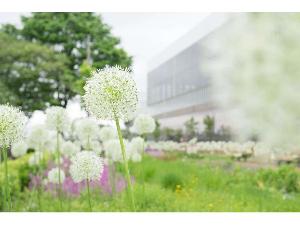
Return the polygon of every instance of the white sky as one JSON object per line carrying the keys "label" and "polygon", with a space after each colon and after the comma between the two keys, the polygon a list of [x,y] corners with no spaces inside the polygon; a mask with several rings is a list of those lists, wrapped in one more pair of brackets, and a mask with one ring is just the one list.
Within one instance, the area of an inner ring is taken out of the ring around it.
{"label": "white sky", "polygon": [[[207,13],[101,13],[104,21],[106,23],[112,27],[112,33],[121,39],[121,45],[128,53],[134,57],[133,69],[135,73],[135,77],[138,87],[140,93],[141,107],[143,107],[145,103],[146,89],[146,85],[147,65],[150,60],[161,52],[179,38],[192,29],[205,17],[209,14]],[[30,13],[0,13],[0,24],[7,23],[11,23],[20,26],[20,15],[28,14]]]}

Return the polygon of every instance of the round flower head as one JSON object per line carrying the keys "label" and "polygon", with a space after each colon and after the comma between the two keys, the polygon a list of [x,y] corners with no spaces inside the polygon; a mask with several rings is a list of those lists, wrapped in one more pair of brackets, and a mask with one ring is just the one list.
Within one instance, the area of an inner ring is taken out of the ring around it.
{"label": "round flower head", "polygon": [[62,153],[66,156],[70,157],[74,155],[80,151],[80,146],[70,141],[65,141],[64,143],[63,141],[62,148]]}
{"label": "round flower head", "polygon": [[[51,169],[48,173],[48,182],[50,182],[54,184],[59,184],[59,168],[55,168]],[[63,170],[60,170],[60,182],[63,183],[65,179],[65,174]]]}
{"label": "round flower head", "polygon": [[12,156],[16,158],[19,157],[20,157],[26,154],[28,147],[27,143],[24,141],[19,141],[21,142],[13,143],[12,145],[11,152]]}
{"label": "round flower head", "polygon": [[46,123],[49,128],[56,131],[62,132],[70,129],[70,121],[67,113],[65,109],[61,107],[56,106],[52,106],[46,110]]}
{"label": "round flower head", "polygon": [[22,137],[23,132],[27,119],[23,112],[22,112],[17,108],[7,105],[0,105],[0,146],[8,146],[17,141]]}
{"label": "round flower head", "polygon": [[142,158],[141,154],[137,153],[134,153],[132,154],[130,159],[134,162],[139,162],[143,159]]}
{"label": "round flower head", "polygon": [[115,130],[111,127],[110,126],[106,126],[102,128],[101,128],[99,133],[99,137],[102,142],[105,142],[109,140],[114,139],[117,137],[116,134]]}
{"label": "round flower head", "polygon": [[[112,139],[114,140],[110,140],[104,143],[104,148],[106,156],[107,157],[112,160],[116,162],[123,162],[122,153],[121,147],[118,139]],[[128,142],[125,138],[124,140],[124,144],[126,147],[127,153],[127,157],[130,158],[131,152],[130,153],[130,148],[128,148],[129,143]]]}
{"label": "round flower head", "polygon": [[43,153],[41,152],[34,152],[34,154],[30,157],[28,162],[30,166],[31,165],[32,166],[37,165],[41,162],[43,155]]}
{"label": "round flower head", "polygon": [[130,148],[130,152],[132,152],[132,154],[135,153],[142,153],[144,149],[144,139],[143,139],[140,137],[136,137],[131,140],[129,148]]}
{"label": "round flower head", "polygon": [[84,141],[80,141],[80,145],[82,146],[84,150],[90,150],[100,153],[102,150],[101,146],[99,141],[95,140],[87,141],[89,140],[82,140]]}
{"label": "round flower head", "polygon": [[79,139],[84,141],[85,140],[93,140],[98,138],[99,128],[95,120],[94,120],[90,118],[85,118],[78,121],[75,126],[75,131]]}
{"label": "round flower head", "polygon": [[104,166],[103,164],[103,160],[93,152],[91,151],[84,151],[77,153],[71,160],[70,172],[71,176],[74,181],[74,182],[78,183],[85,180],[89,180],[90,181],[95,180],[99,180],[101,177],[103,170]]}
{"label": "round flower head", "polygon": [[128,69],[123,69],[120,67],[117,66],[113,67],[106,67],[103,69],[93,72],[92,77],[89,79],[84,87],[85,93],[83,97],[87,110],[88,111],[99,119],[115,119],[115,117],[127,121],[131,119],[133,115],[136,110],[138,101],[136,84],[131,74]]}
{"label": "round flower head", "polygon": [[155,122],[153,118],[151,116],[147,115],[139,115],[134,121],[133,127],[133,131],[139,134],[141,134],[152,133],[155,129]]}
{"label": "round flower head", "polygon": [[[54,132],[49,132],[49,138],[45,144],[45,148],[44,149],[51,153],[56,153],[57,149],[57,134],[53,133]],[[62,135],[60,134],[59,134],[58,138],[59,140],[60,148],[61,150],[61,145],[64,143],[64,139]]]}
{"label": "round flower head", "polygon": [[50,133],[44,125],[37,125],[33,127],[32,128],[27,138],[27,142],[30,148],[32,148],[38,151],[44,151],[46,148],[47,143],[48,143],[51,138]]}

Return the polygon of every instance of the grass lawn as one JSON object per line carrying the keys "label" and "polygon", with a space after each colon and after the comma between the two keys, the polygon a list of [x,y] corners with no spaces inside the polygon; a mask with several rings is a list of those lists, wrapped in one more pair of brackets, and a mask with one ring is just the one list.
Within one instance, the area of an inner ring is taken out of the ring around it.
{"label": "grass lawn", "polygon": [[[300,194],[297,189],[290,188],[295,186],[299,187],[299,172],[290,167],[276,169],[276,172],[270,169],[252,170],[245,168],[239,168],[232,160],[221,157],[211,157],[195,158],[183,155],[174,155],[163,159],[154,158],[150,156],[146,156],[143,163],[130,163],[131,173],[135,178],[134,187],[137,209],[138,211],[167,212],[181,211],[184,212],[205,212],[209,211],[232,212],[289,211],[300,211]],[[92,190],[92,203],[94,211],[130,211],[129,201],[127,199],[126,191],[119,193],[114,197],[102,195],[98,190]],[[38,211],[36,192],[25,190],[14,196],[14,210],[19,211]],[[64,197],[64,211],[88,211],[88,203],[85,198],[87,193],[83,192],[80,197]],[[41,197],[43,211],[59,211],[59,200],[48,193],[43,193]],[[122,173],[122,167],[120,164],[117,168]],[[144,171],[144,178],[141,171]],[[143,187],[143,180],[146,182]]]}

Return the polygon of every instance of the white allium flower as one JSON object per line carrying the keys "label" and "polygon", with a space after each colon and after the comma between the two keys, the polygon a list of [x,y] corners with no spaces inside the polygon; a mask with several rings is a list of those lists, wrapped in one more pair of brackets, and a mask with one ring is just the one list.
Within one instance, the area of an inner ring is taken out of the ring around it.
{"label": "white allium flower", "polygon": [[[116,162],[123,162],[122,152],[119,140],[117,139],[113,139],[106,142],[104,142],[104,146],[105,156],[112,160]],[[128,141],[125,139],[123,139],[126,151],[127,159],[129,159],[131,155],[131,154]]]}
{"label": "white allium flower", "polygon": [[70,120],[68,116],[67,112],[64,108],[56,106],[52,106],[46,110],[46,123],[49,128],[53,130],[61,132],[69,130],[70,126]]}
{"label": "white allium flower", "polygon": [[114,67],[106,67],[103,69],[93,72],[92,77],[89,79],[84,87],[85,93],[83,97],[87,110],[93,115],[99,119],[110,119],[114,120],[115,116],[120,119],[127,121],[133,117],[136,110],[138,101],[136,84],[131,74],[128,69],[123,69],[120,67],[116,66]]}
{"label": "white allium flower", "polygon": [[[49,138],[45,144],[45,148],[48,152],[56,154],[57,148],[57,134],[54,132],[50,132],[49,134]],[[59,145],[60,151],[64,142],[65,142],[63,137],[60,133],[58,137],[59,141]]]}
{"label": "white allium flower", "polygon": [[89,140],[90,141],[98,138],[99,132],[99,127],[94,119],[90,118],[85,118],[76,122],[75,129],[75,131],[79,139],[83,141]]}
{"label": "white allium flower", "polygon": [[70,141],[67,141],[63,142],[61,149],[62,154],[66,155],[66,156],[70,157],[74,155],[80,151],[80,145],[78,145]]}
{"label": "white allium flower", "polygon": [[104,126],[106,127],[101,128],[99,133],[99,137],[102,142],[105,142],[109,140],[117,138],[117,135],[115,129],[113,129],[113,128],[109,126]]}
{"label": "white allium flower", "polygon": [[11,152],[12,156],[16,158],[19,157],[20,157],[26,154],[28,147],[27,143],[26,142],[22,140],[23,141],[16,142],[18,143],[13,143],[11,148]]}
{"label": "white allium flower", "polygon": [[29,147],[34,149],[38,151],[45,151],[47,147],[46,147],[51,138],[49,130],[47,130],[46,126],[42,125],[37,125],[33,127],[32,128],[29,134],[28,133],[27,142]]}
{"label": "white allium flower", "polygon": [[[50,182],[54,184],[59,184],[59,168],[55,168],[51,169],[48,173],[48,182]],[[63,183],[65,179],[65,175],[64,171],[60,169],[60,182]]]}
{"label": "white allium flower", "polygon": [[143,153],[145,146],[144,139],[140,137],[136,137],[132,139],[129,146],[130,152],[135,153],[139,153],[139,154]]}
{"label": "white allium flower", "polygon": [[92,181],[93,180],[99,180],[101,177],[103,170],[104,166],[103,164],[103,160],[93,152],[91,151],[84,151],[77,153],[71,160],[70,173],[73,180],[78,183],[79,182],[86,180]]}
{"label": "white allium flower", "polygon": [[90,141],[86,140],[82,141],[80,141],[80,143],[84,150],[89,150],[94,151],[98,153],[100,153],[102,150],[102,148],[99,141],[95,140]]}
{"label": "white allium flower", "polygon": [[136,152],[132,154],[130,159],[134,162],[139,162],[143,159],[142,158],[141,154],[140,154]]}
{"label": "white allium flower", "polygon": [[101,144],[99,143],[101,142],[96,141],[92,141],[91,146],[91,150],[93,151],[98,155],[99,155],[103,152],[103,148]]}
{"label": "white allium flower", "polygon": [[0,105],[0,146],[6,146],[6,147],[17,141],[22,137],[25,124],[27,120],[27,117],[18,108],[8,105]]}
{"label": "white allium flower", "polygon": [[133,127],[133,131],[139,134],[141,134],[152,133],[155,129],[155,125],[156,127],[155,121],[151,116],[147,115],[138,115],[134,121]]}
{"label": "white allium flower", "polygon": [[38,152],[34,152],[29,159],[28,163],[32,166],[37,165],[41,162],[43,155],[43,153],[41,152],[36,151]]}

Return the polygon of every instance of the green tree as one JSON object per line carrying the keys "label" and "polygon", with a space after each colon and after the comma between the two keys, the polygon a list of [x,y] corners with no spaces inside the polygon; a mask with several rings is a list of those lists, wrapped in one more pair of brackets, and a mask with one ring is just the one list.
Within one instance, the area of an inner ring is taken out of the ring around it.
{"label": "green tree", "polygon": [[58,54],[45,46],[35,43],[31,43],[24,40],[18,40],[11,36],[4,33],[0,32],[0,93],[0,103],[4,104],[9,103],[17,106],[21,106],[24,111],[28,112],[39,109],[43,109],[49,105],[63,105],[65,101],[71,97],[70,92],[66,92],[65,90],[70,88],[70,81],[72,81],[72,77],[71,72],[67,66],[68,64],[68,58],[62,54]]}
{"label": "green tree", "polygon": [[215,133],[215,120],[213,116],[210,116],[208,115],[204,117],[203,121],[204,127],[205,125],[204,132],[205,136],[210,140],[212,140]]}
{"label": "green tree", "polygon": [[192,117],[184,123],[185,129],[185,137],[189,140],[193,138],[197,137],[198,129],[197,130],[198,123],[199,122],[195,121],[194,117]]}
{"label": "green tree", "polygon": [[[85,12],[83,13],[63,13],[47,12],[45,13],[34,13],[30,16],[22,17],[23,29],[21,30],[21,34],[26,40],[35,41],[52,46],[55,51],[65,53],[69,58],[70,62],[69,67],[73,72],[76,78],[73,84],[73,88],[77,93],[81,94],[85,79],[91,74],[85,74],[79,73],[79,69],[85,62],[89,64],[94,68],[102,68],[106,65],[115,65],[117,64],[124,67],[131,66],[132,60],[123,49],[119,47],[120,40],[111,34],[111,28],[101,20],[101,16],[94,13]],[[12,28],[9,28],[10,31],[16,33]]]}
{"label": "green tree", "polygon": [[155,141],[159,141],[161,134],[161,125],[157,119],[155,119],[155,124],[156,124],[154,132],[152,134],[153,138]]}

